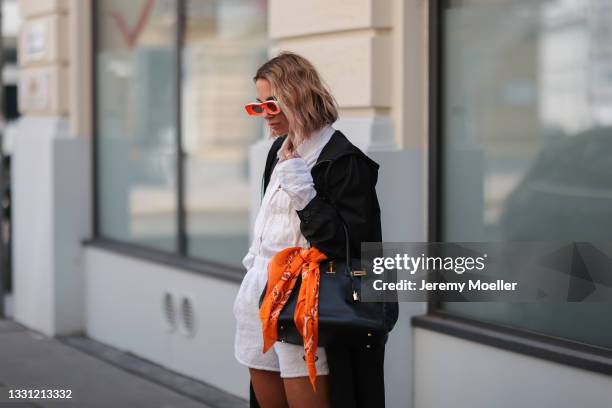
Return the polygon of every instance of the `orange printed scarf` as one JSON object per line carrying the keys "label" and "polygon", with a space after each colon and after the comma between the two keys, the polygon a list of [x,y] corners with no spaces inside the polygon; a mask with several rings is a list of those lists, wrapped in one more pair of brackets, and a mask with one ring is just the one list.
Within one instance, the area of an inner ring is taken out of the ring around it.
{"label": "orange printed scarf", "polygon": [[265,296],[261,305],[259,313],[261,318],[264,343],[263,350],[264,354],[277,340],[277,322],[282,309],[289,298],[300,273],[302,281],[294,313],[294,322],[303,339],[306,364],[310,381],[316,392],[316,374],[315,357],[318,341],[318,302],[320,275],[319,263],[328,258],[314,246],[308,249],[297,247],[289,247],[277,253],[270,261],[268,267],[268,281]]}

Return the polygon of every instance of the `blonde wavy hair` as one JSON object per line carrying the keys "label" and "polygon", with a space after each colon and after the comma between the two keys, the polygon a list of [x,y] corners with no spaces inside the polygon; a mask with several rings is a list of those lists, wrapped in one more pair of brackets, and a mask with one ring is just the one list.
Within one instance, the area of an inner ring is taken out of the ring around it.
{"label": "blonde wavy hair", "polygon": [[310,136],[311,133],[320,129],[324,126],[334,123],[338,119],[337,103],[314,67],[308,60],[301,56],[292,52],[285,51],[265,63],[257,70],[253,80],[264,79],[270,83],[272,93],[280,103],[282,112],[286,115],[289,123],[289,131],[293,136],[294,143],[297,145]]}

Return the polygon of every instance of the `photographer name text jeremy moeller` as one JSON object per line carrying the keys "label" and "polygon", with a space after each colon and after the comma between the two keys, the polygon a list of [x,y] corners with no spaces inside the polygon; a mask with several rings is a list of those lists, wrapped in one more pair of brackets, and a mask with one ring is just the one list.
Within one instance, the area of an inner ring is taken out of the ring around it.
{"label": "photographer name text jeremy moeller", "polygon": [[467,290],[488,291],[515,291],[518,283],[516,282],[509,282],[499,279],[494,282],[484,282],[480,280],[469,280],[466,282],[428,282],[424,280],[420,282],[420,286],[414,281],[404,279],[397,282],[385,282],[382,280],[375,280],[372,287],[376,290],[426,291],[431,290],[448,291],[463,292],[467,287]]}

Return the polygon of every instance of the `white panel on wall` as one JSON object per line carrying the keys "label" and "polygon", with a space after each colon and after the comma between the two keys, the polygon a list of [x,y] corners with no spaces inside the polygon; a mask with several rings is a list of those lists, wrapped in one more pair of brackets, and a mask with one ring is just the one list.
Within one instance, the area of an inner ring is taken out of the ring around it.
{"label": "white panel on wall", "polygon": [[415,328],[414,366],[415,380],[415,408],[440,408],[452,406],[458,408],[541,408],[545,407],[566,408],[609,408],[612,400],[612,377],[496,348],[423,329]]}
{"label": "white panel on wall", "polygon": [[55,281],[53,271],[54,249],[52,239],[53,221],[50,210],[53,193],[52,188],[53,182],[51,145],[62,120],[46,118],[20,118],[19,123],[18,134],[15,138],[11,164],[12,208],[12,234],[14,235],[12,247],[13,271],[14,317],[19,323],[52,336],[55,329],[54,321]]}
{"label": "white panel on wall", "polygon": [[[128,351],[176,371],[200,380],[240,397],[248,398],[249,370],[234,359],[234,343],[235,321],[233,314],[233,303],[240,284],[141,260],[95,248],[85,247],[87,335],[94,339],[117,348]],[[175,321],[174,329],[168,326],[166,300],[167,293],[172,295]],[[189,299],[191,310],[185,310],[184,299]],[[186,328],[192,324],[194,328],[193,334]]]}
{"label": "white panel on wall", "polygon": [[68,111],[69,94],[66,90],[68,85],[68,71],[67,67],[57,66],[48,66],[50,67],[26,68],[21,70],[20,74],[18,90],[19,109],[22,114],[33,113],[51,115],[65,115]]}
{"label": "white panel on wall", "polygon": [[14,140],[11,178],[13,206],[12,218],[14,239],[12,247],[15,307],[14,316],[16,321],[50,336],[81,333],[84,325],[82,270],[80,241],[89,235],[90,218],[89,181],[87,170],[89,166],[89,139],[69,137],[67,119],[52,117],[20,117],[18,124],[17,135]]}
{"label": "white panel on wall", "polygon": [[27,20],[23,23],[20,33],[19,40],[19,64],[22,66],[26,65],[61,62],[66,62],[68,59],[68,47],[66,46],[68,39],[68,16],[61,14],[55,14],[53,15],[47,15]]}

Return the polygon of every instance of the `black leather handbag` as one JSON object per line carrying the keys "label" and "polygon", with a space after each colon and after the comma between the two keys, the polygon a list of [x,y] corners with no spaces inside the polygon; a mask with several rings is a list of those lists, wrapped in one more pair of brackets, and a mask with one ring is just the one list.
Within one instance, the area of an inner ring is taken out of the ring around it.
{"label": "black leather handbag", "polygon": [[[318,304],[318,345],[322,347],[355,345],[370,348],[377,344],[386,344],[388,333],[393,327],[397,319],[397,303],[379,302],[361,302],[361,279],[367,273],[365,268],[361,268],[361,260],[357,258],[351,258],[349,227],[334,206],[343,226],[345,238],[345,259],[329,259],[320,263],[320,278]],[[298,276],[297,281],[287,302],[279,315],[277,326],[277,337],[278,341],[299,345],[303,345],[303,340],[294,323],[294,313],[301,284],[301,276]],[[266,292],[265,287],[260,296],[259,305],[261,306]],[[395,313],[391,312],[391,307],[396,308]]]}

